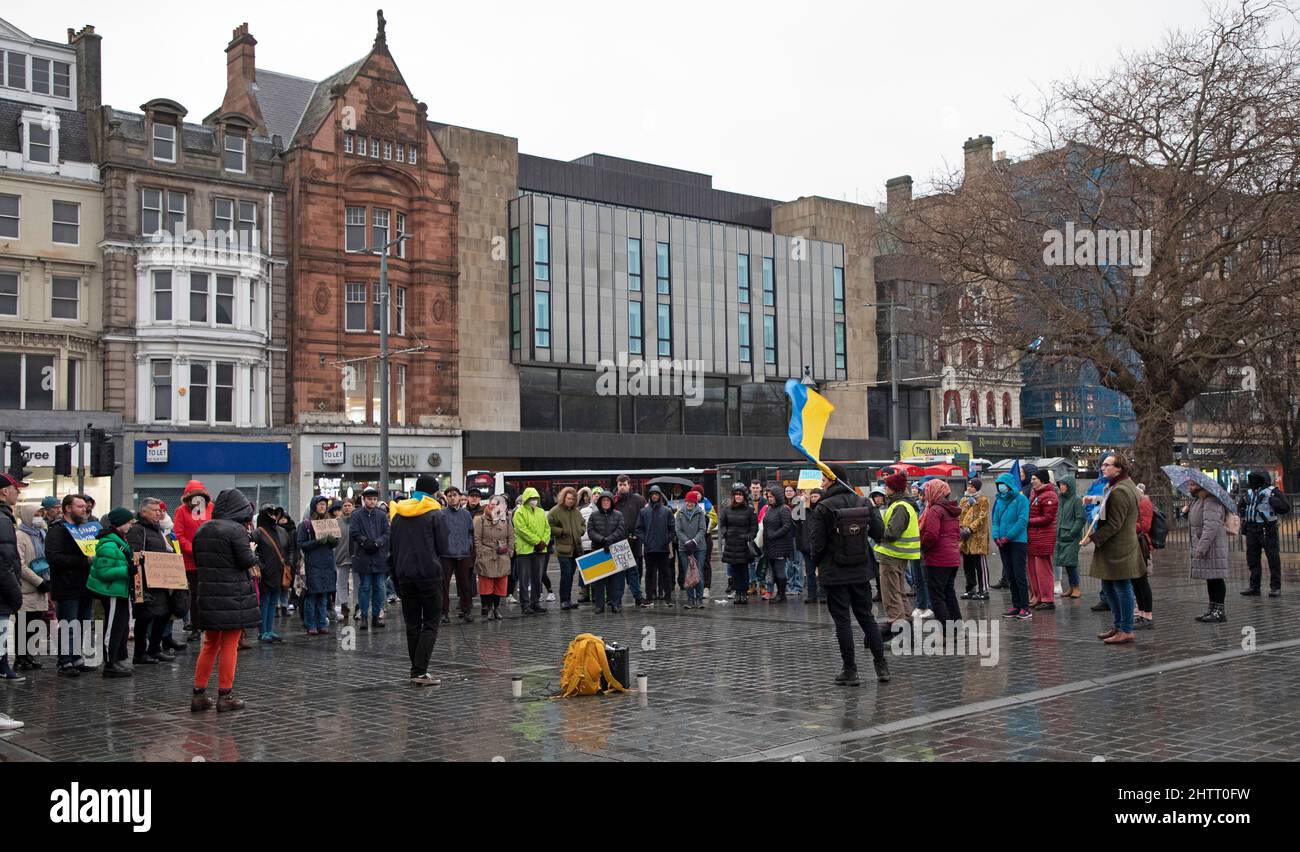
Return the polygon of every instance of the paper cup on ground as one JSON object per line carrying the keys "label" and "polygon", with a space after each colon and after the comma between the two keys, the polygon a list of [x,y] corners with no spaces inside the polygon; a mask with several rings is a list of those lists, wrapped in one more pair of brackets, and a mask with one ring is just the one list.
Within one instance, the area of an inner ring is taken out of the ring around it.
{"label": "paper cup on ground", "polygon": [[514,676],[511,680],[511,684],[512,696],[517,699],[522,697],[522,690],[523,678],[520,676]]}

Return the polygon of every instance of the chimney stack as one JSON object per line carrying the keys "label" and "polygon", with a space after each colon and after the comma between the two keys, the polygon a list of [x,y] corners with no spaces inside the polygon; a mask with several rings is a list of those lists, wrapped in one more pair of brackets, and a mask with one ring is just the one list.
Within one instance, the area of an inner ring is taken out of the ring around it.
{"label": "chimney stack", "polygon": [[968,178],[981,172],[991,167],[993,159],[993,140],[991,136],[983,135],[967,139],[963,146],[964,152],[965,167],[964,178]]}
{"label": "chimney stack", "polygon": [[266,128],[256,94],[255,48],[257,41],[249,31],[249,26],[246,21],[234,29],[231,42],[226,49],[227,57],[227,88],[220,112],[241,114],[253,120],[257,133],[266,134]]}
{"label": "chimney stack", "polygon": [[909,174],[889,179],[886,184],[886,202],[889,214],[900,214],[906,211],[912,199],[913,187],[913,180]]}
{"label": "chimney stack", "polygon": [[101,45],[102,37],[96,34],[94,26],[86,25],[78,32],[68,28],[69,43],[75,47],[77,58],[77,110],[86,113],[97,110],[101,107],[102,91],[101,62]]}

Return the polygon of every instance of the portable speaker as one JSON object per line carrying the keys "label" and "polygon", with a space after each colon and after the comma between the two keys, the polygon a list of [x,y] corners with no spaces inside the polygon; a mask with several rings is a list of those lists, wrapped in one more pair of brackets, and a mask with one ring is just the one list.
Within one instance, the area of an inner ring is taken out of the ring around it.
{"label": "portable speaker", "polygon": [[[616,680],[625,688],[631,688],[630,680],[629,649],[616,643],[606,645],[605,649],[611,673]],[[602,673],[602,688],[608,688],[608,684],[604,682],[604,677]]]}

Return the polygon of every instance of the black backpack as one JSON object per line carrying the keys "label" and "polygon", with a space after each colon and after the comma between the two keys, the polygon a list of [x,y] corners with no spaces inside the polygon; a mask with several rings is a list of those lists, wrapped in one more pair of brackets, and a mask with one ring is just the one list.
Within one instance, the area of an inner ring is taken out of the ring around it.
{"label": "black backpack", "polygon": [[873,504],[867,503],[851,507],[830,509],[831,521],[828,539],[828,549],[835,564],[846,567],[865,564],[872,559],[870,538],[883,535],[883,524]]}
{"label": "black backpack", "polygon": [[1153,516],[1150,531],[1151,544],[1154,549],[1163,549],[1166,547],[1169,530],[1167,519],[1158,508],[1153,508]]}
{"label": "black backpack", "polygon": [[1278,516],[1282,516],[1290,513],[1292,508],[1286,496],[1282,491],[1275,487],[1270,487],[1269,503],[1274,513]]}

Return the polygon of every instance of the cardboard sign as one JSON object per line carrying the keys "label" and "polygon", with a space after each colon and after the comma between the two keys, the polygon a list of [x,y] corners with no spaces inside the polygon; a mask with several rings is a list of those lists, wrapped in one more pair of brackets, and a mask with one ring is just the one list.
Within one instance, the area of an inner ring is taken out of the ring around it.
{"label": "cardboard sign", "polygon": [[603,579],[630,568],[635,568],[635,559],[627,541],[620,541],[605,549],[598,550],[578,558],[577,564],[584,583],[588,584]]}
{"label": "cardboard sign", "polygon": [[816,468],[809,470],[801,470],[799,476],[797,486],[797,490],[811,490],[820,488],[823,476],[822,472]]}
{"label": "cardboard sign", "polygon": [[150,589],[188,589],[183,556],[173,552],[153,552],[147,551],[142,554],[144,565],[145,580]]}
{"label": "cardboard sign", "polygon": [[331,537],[337,540],[341,539],[341,531],[338,520],[333,518],[318,520],[312,520],[312,526],[317,539]]}
{"label": "cardboard sign", "polygon": [[75,526],[67,525],[68,530],[84,554],[89,558],[93,559],[96,553],[97,543],[97,537],[103,526],[98,522],[90,522]]}

